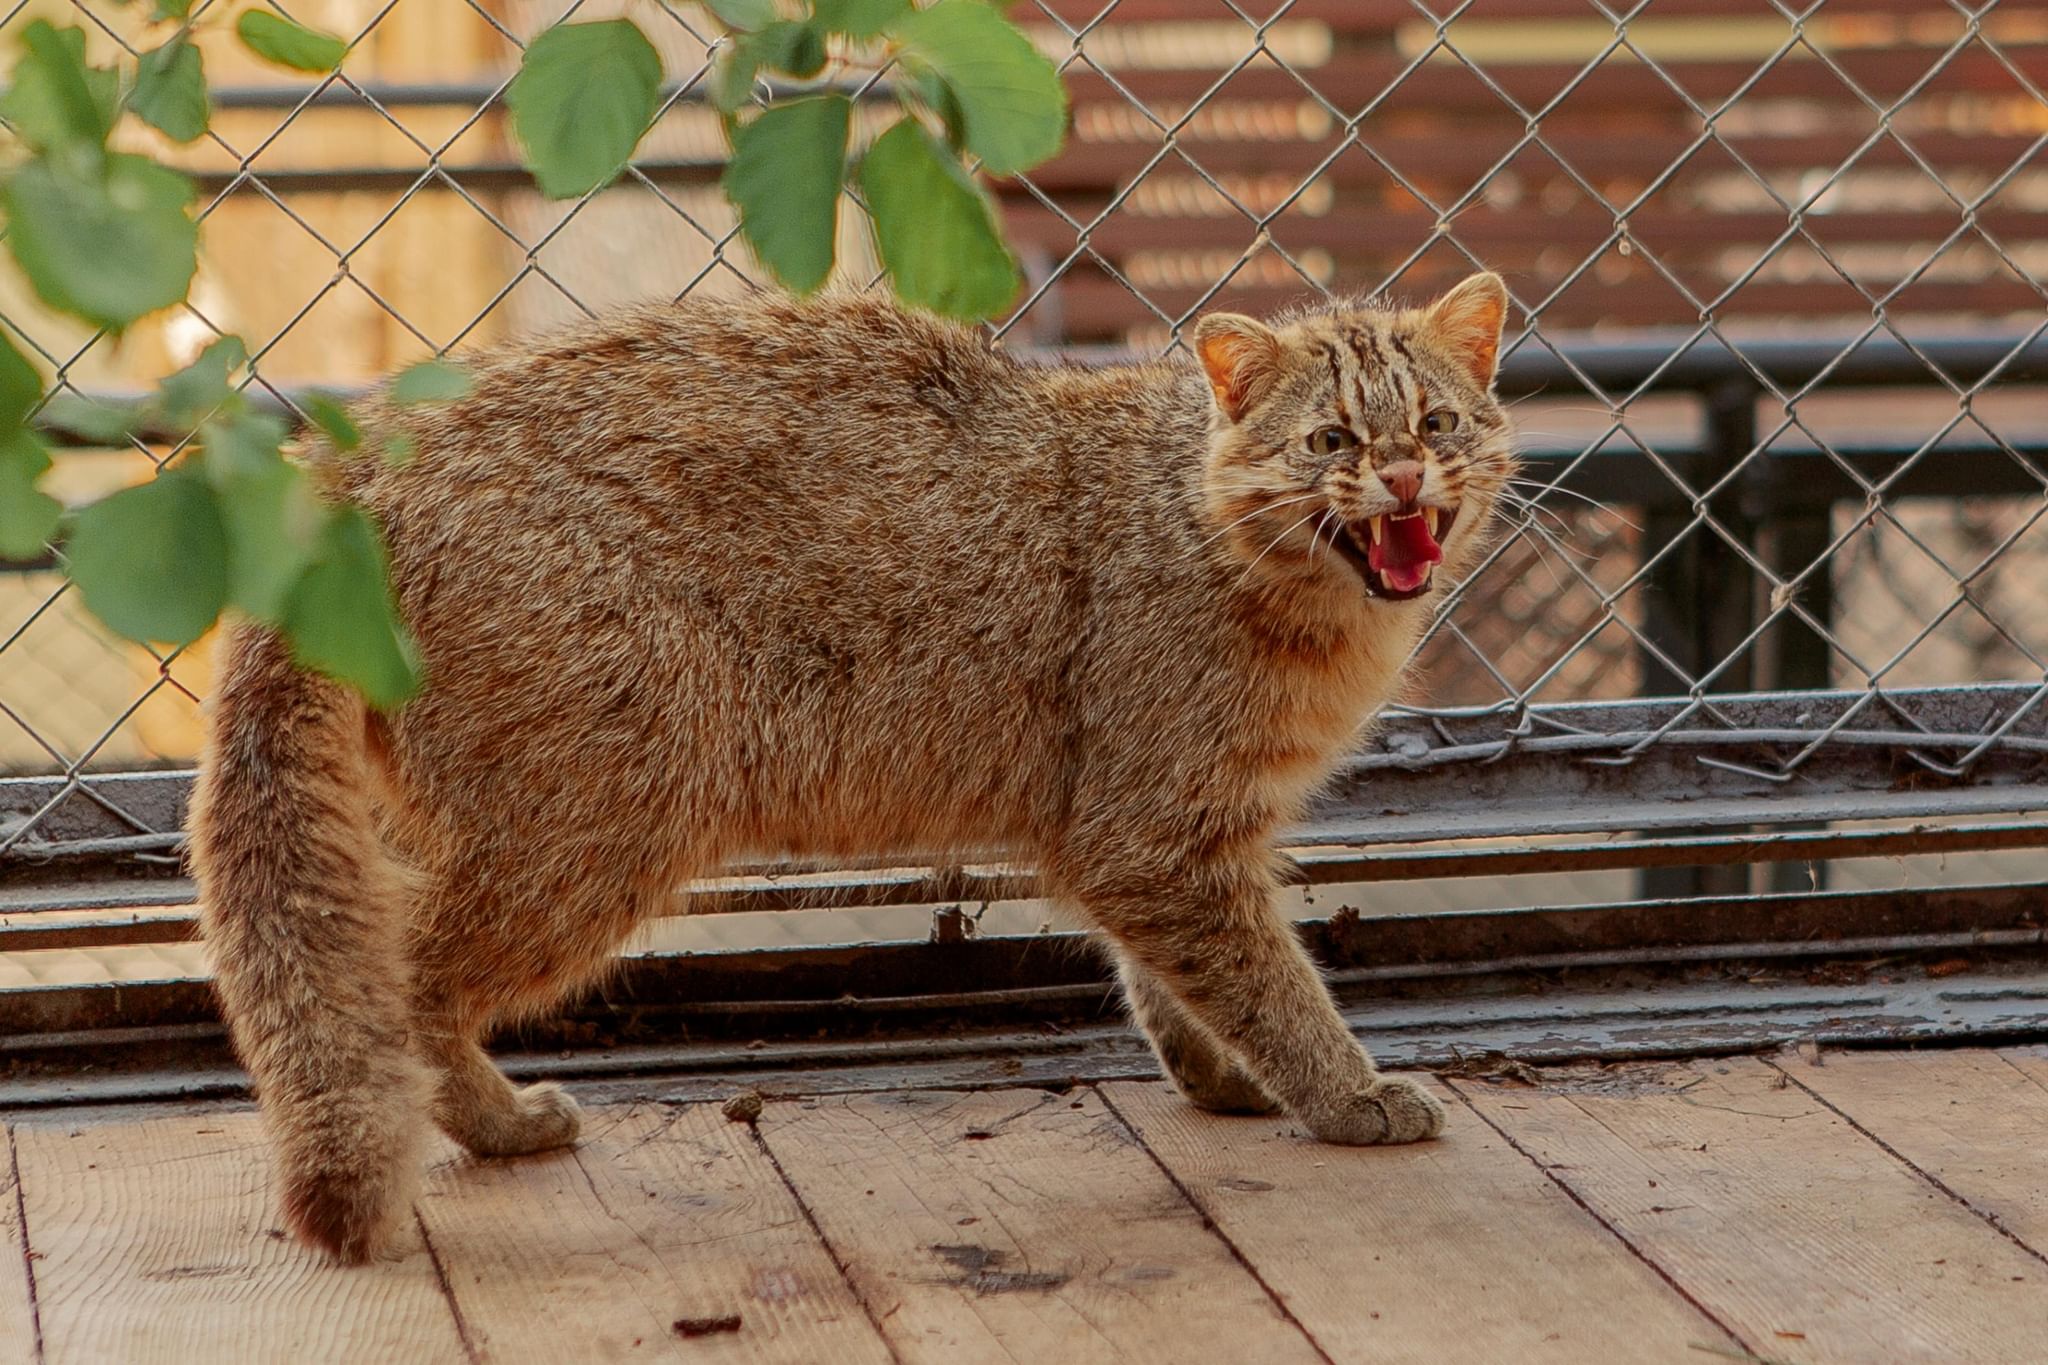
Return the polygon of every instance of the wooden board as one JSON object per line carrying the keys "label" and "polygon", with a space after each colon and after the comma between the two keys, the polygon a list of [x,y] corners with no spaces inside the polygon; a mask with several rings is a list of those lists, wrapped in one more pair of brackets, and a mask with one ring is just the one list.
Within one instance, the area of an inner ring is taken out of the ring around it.
{"label": "wooden board", "polygon": [[1102,1090],[1331,1359],[1383,1365],[1441,1362],[1451,1340],[1465,1359],[1527,1363],[1685,1359],[1691,1342],[1733,1346],[1729,1338],[1570,1200],[1552,1181],[1453,1098],[1444,1138],[1404,1148],[1348,1149],[1313,1143],[1288,1119],[1224,1119],[1198,1112],[1160,1083],[1119,1082]]}
{"label": "wooden board", "polygon": [[885,1362],[889,1354],[799,1207],[745,1126],[724,1120],[715,1105],[645,1107],[589,1111],[582,1145],[570,1152],[491,1162],[454,1161],[435,1171],[421,1203],[422,1215],[474,1344],[484,1358],[503,1363],[631,1360]]}
{"label": "wooden board", "polygon": [[2000,1054],[2003,1059],[2027,1076],[2036,1084],[2048,1089],[2048,1046],[2032,1046],[2001,1049]]}
{"label": "wooden board", "polygon": [[916,1092],[771,1104],[761,1124],[768,1146],[817,1221],[900,1360],[950,1365],[987,1361],[1127,1362],[1258,1361],[1276,1365],[1317,1359],[1308,1342],[1188,1204],[1097,1094],[1008,1090],[973,1093]]}
{"label": "wooden board", "polygon": [[2048,1044],[2005,1048],[1998,1050],[2001,1058],[2025,1075],[2038,1086],[2048,1090]]}
{"label": "wooden board", "polygon": [[20,1216],[20,1203],[11,1143],[11,1131],[0,1124],[0,1138],[8,1139],[8,1145],[0,1148],[0,1228],[5,1230],[0,1235],[0,1361],[30,1361],[36,1358],[36,1333],[28,1251]]}
{"label": "wooden board", "polygon": [[2048,1269],[1760,1060],[1738,1058],[1689,1064],[1606,1069],[1536,1090],[1457,1082],[1478,1108],[1760,1357],[1793,1362],[2007,1363],[2039,1359],[2048,1334]]}
{"label": "wooden board", "polygon": [[107,1362],[326,1361],[457,1362],[467,1358],[431,1260],[420,1246],[402,1259],[352,1269],[335,1266],[278,1232],[268,1158],[255,1115],[207,1113],[135,1123],[73,1126],[61,1119],[16,1123],[14,1134],[34,1265],[46,1360],[51,1365],[103,1365]]}
{"label": "wooden board", "polygon": [[[1989,1049],[1947,1049],[1912,1053],[1823,1053],[1819,1065],[1789,1060],[1778,1065],[1796,1084],[1809,1090],[2037,1253],[2048,1255],[2048,1065],[2039,1057],[2015,1052],[2012,1059]],[[2043,1292],[2048,1294],[2048,1266],[2043,1267]]]}

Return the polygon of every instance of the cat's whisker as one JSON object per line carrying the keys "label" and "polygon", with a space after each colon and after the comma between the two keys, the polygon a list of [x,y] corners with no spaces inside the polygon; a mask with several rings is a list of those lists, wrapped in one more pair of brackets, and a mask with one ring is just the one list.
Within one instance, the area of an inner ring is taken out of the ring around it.
{"label": "cat's whisker", "polygon": [[1589,561],[1594,557],[1591,551],[1581,549],[1571,544],[1578,534],[1578,528],[1554,509],[1543,506],[1512,490],[1503,489],[1500,496],[1505,504],[1521,512],[1523,524],[1540,529],[1552,545]]}
{"label": "cat's whisker", "polygon": [[[1537,506],[1516,495],[1509,495],[1516,497],[1525,514],[1522,524],[1541,537],[1546,545],[1583,561],[1591,562],[1599,557],[1596,551],[1573,543],[1578,529],[1574,524],[1561,518],[1554,509]],[[1555,530],[1535,517],[1539,515],[1548,517],[1556,526]]]}
{"label": "cat's whisker", "polygon": [[1569,537],[1574,533],[1570,524],[1554,509],[1542,506],[1511,490],[1503,490],[1499,496],[1511,506],[1520,510],[1529,518],[1548,517],[1555,523],[1560,534]]}
{"label": "cat's whisker", "polygon": [[1535,551],[1538,560],[1552,580],[1554,590],[1561,594],[1568,589],[1550,562],[1540,537],[1531,537],[1529,523],[1519,523],[1515,534],[1516,538],[1530,545]]}
{"label": "cat's whisker", "polygon": [[1513,486],[1512,480],[1501,484],[1489,490],[1492,496],[1508,505],[1528,512],[1559,516],[1555,509],[1544,507],[1528,494]]}
{"label": "cat's whisker", "polygon": [[1234,520],[1205,538],[1200,544],[1203,548],[1244,522],[1272,511],[1320,497],[1320,492],[1311,492],[1262,504]]}
{"label": "cat's whisker", "polygon": [[1290,525],[1271,541],[1249,564],[1233,586],[1241,586],[1255,569],[1257,565],[1273,548],[1316,515],[1312,510]]}
{"label": "cat's whisker", "polygon": [[1313,532],[1309,559],[1312,564],[1317,549],[1322,542],[1322,535],[1331,517],[1336,515],[1337,509],[1333,506],[1326,510],[1323,516],[1318,522]]}
{"label": "cat's whisker", "polygon": [[1538,523],[1530,522],[1524,524],[1532,532],[1540,537],[1546,546],[1572,558],[1588,564],[1597,562],[1598,556],[1595,552],[1576,546],[1561,538]]}
{"label": "cat's whisker", "polygon": [[1633,529],[1641,531],[1641,526],[1621,514],[1611,505],[1585,494],[1558,484],[1523,478],[1511,478],[1508,483],[1517,487],[1538,490],[1535,496],[1540,497],[1549,493],[1555,493],[1580,500],[1596,510]]}

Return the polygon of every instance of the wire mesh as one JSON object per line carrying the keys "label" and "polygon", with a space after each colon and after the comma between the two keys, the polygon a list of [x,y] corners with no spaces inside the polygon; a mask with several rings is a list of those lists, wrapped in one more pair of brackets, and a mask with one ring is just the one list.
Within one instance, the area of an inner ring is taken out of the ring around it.
{"label": "wire mesh", "polygon": [[[1505,372],[1544,375],[1517,395],[1530,468],[1515,532],[1457,593],[1426,644],[1404,707],[1499,715],[1503,737],[1527,734],[1526,708],[1547,701],[1672,694],[1692,702],[1606,762],[1720,722],[1714,697],[1734,689],[1843,688],[1848,695],[1795,742],[1760,746],[1753,770],[1772,782],[1793,775],[1893,687],[1998,681],[2035,685],[1984,723],[1982,742],[1921,762],[1963,773],[2048,696],[2048,616],[2037,591],[2048,564],[2048,407],[2039,388],[2048,320],[2048,10],[2006,2],[1702,0],[1029,0],[1009,8],[1066,74],[1075,107],[1069,149],[1036,173],[991,183],[1029,279],[1013,311],[990,327],[1003,345],[1089,355],[1167,351],[1208,308],[1257,312],[1333,292],[1422,296],[1481,266],[1503,272],[1515,298]],[[144,385],[229,330],[249,340],[251,383],[285,403],[305,385],[351,386],[410,361],[647,297],[744,291],[764,282],[716,186],[723,135],[702,95],[720,29],[702,8],[660,0],[295,0],[270,7],[351,39],[342,69],[313,83],[258,67],[230,41],[227,3],[194,7],[217,106],[212,132],[190,149],[124,133],[200,179],[206,251],[190,302],[116,340],[49,316],[14,279],[0,280],[0,323],[71,391],[100,392]],[[0,574],[0,770],[72,776],[190,763],[211,644],[164,656],[101,635],[46,565]],[[671,83],[661,116],[619,185],[569,203],[545,201],[519,169],[500,98],[525,42],[549,25],[625,12],[657,42]],[[32,0],[0,18],[0,44],[36,16],[82,24],[96,61],[148,47],[145,6]],[[177,449],[141,445],[62,458],[58,491],[78,501],[148,475]],[[857,204],[841,221],[842,274],[872,285],[875,260]],[[1909,361],[1880,388],[1846,382],[1858,358],[1885,347]],[[0,851],[36,848],[40,811],[0,826]],[[1992,344],[1989,362],[1961,368],[1939,358],[1956,339]],[[1634,367],[1590,366],[1589,347],[1634,346]],[[880,75],[864,78],[867,117],[887,112]],[[1710,379],[1673,378],[1709,351],[1722,358]]]}

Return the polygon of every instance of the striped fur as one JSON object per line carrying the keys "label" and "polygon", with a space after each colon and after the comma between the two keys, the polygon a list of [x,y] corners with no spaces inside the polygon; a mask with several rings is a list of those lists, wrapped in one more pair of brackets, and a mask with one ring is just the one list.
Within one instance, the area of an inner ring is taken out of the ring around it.
{"label": "striped fur", "polygon": [[[1397,505],[1375,470],[1417,460],[1424,506],[1460,505],[1436,584],[1475,563],[1511,461],[1506,420],[1489,391],[1505,293],[1482,275],[1427,310],[1333,307],[1274,323],[1211,317],[1196,333],[1201,360],[1096,370],[1020,365],[965,330],[865,297],[692,302],[642,309],[474,357],[471,396],[424,410],[364,405],[372,445],[407,430],[415,459],[312,455],[328,495],[367,507],[386,528],[395,587],[424,654],[427,690],[394,717],[371,716],[344,690],[296,671],[267,630],[237,629],[217,693],[194,823],[193,857],[225,1012],[275,1133],[290,1226],[350,1262],[396,1246],[427,1119],[484,1155],[539,1150],[575,1140],[576,1106],[555,1087],[513,1088],[480,1050],[489,1029],[543,1011],[597,979],[635,924],[672,906],[676,886],[744,856],[1007,850],[1042,867],[1048,889],[1101,929],[1167,1069],[1195,1102],[1219,1108],[1285,1107],[1330,1142],[1409,1141],[1436,1133],[1442,1114],[1420,1087],[1378,1074],[1272,906],[1274,838],[1388,698],[1431,613],[1430,601],[1376,601],[1333,537]],[[1341,420],[1360,440],[1342,461],[1310,452],[1314,432]],[[1421,419],[1443,405],[1461,413],[1458,433],[1426,436]]]}

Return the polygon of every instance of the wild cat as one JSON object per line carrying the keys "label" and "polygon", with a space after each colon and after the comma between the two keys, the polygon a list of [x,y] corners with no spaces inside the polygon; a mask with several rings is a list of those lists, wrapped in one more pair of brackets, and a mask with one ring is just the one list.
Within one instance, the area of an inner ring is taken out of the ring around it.
{"label": "wild cat", "polygon": [[248,624],[229,643],[193,816],[192,852],[222,1005],[273,1132],[290,1227],[350,1263],[389,1250],[409,1207],[429,1118],[474,1154],[530,1153],[575,1141],[578,1107],[555,1085],[512,1086],[480,1045],[492,1027],[544,1010],[598,977],[637,923],[675,908],[677,887],[746,856],[998,849],[1036,864],[1046,890],[1100,929],[1167,1074],[1197,1106],[1287,1112],[1330,1143],[1405,1143],[1437,1134],[1444,1115],[1424,1088],[1375,1070],[1272,901],[1275,839],[1394,689],[1443,584],[1477,562],[1512,462],[1508,419],[1491,392],[1507,294],[1482,273],[1419,310],[1337,305],[1275,322],[1211,314],[1194,329],[1195,359],[1098,369],[1033,367],[991,348],[981,334],[863,296],[680,303],[643,309],[474,357],[471,395],[430,409],[365,407],[372,443],[405,429],[413,460],[313,453],[325,493],[372,511],[388,535],[393,585],[423,654],[425,691],[392,716],[294,665],[274,633]]}

